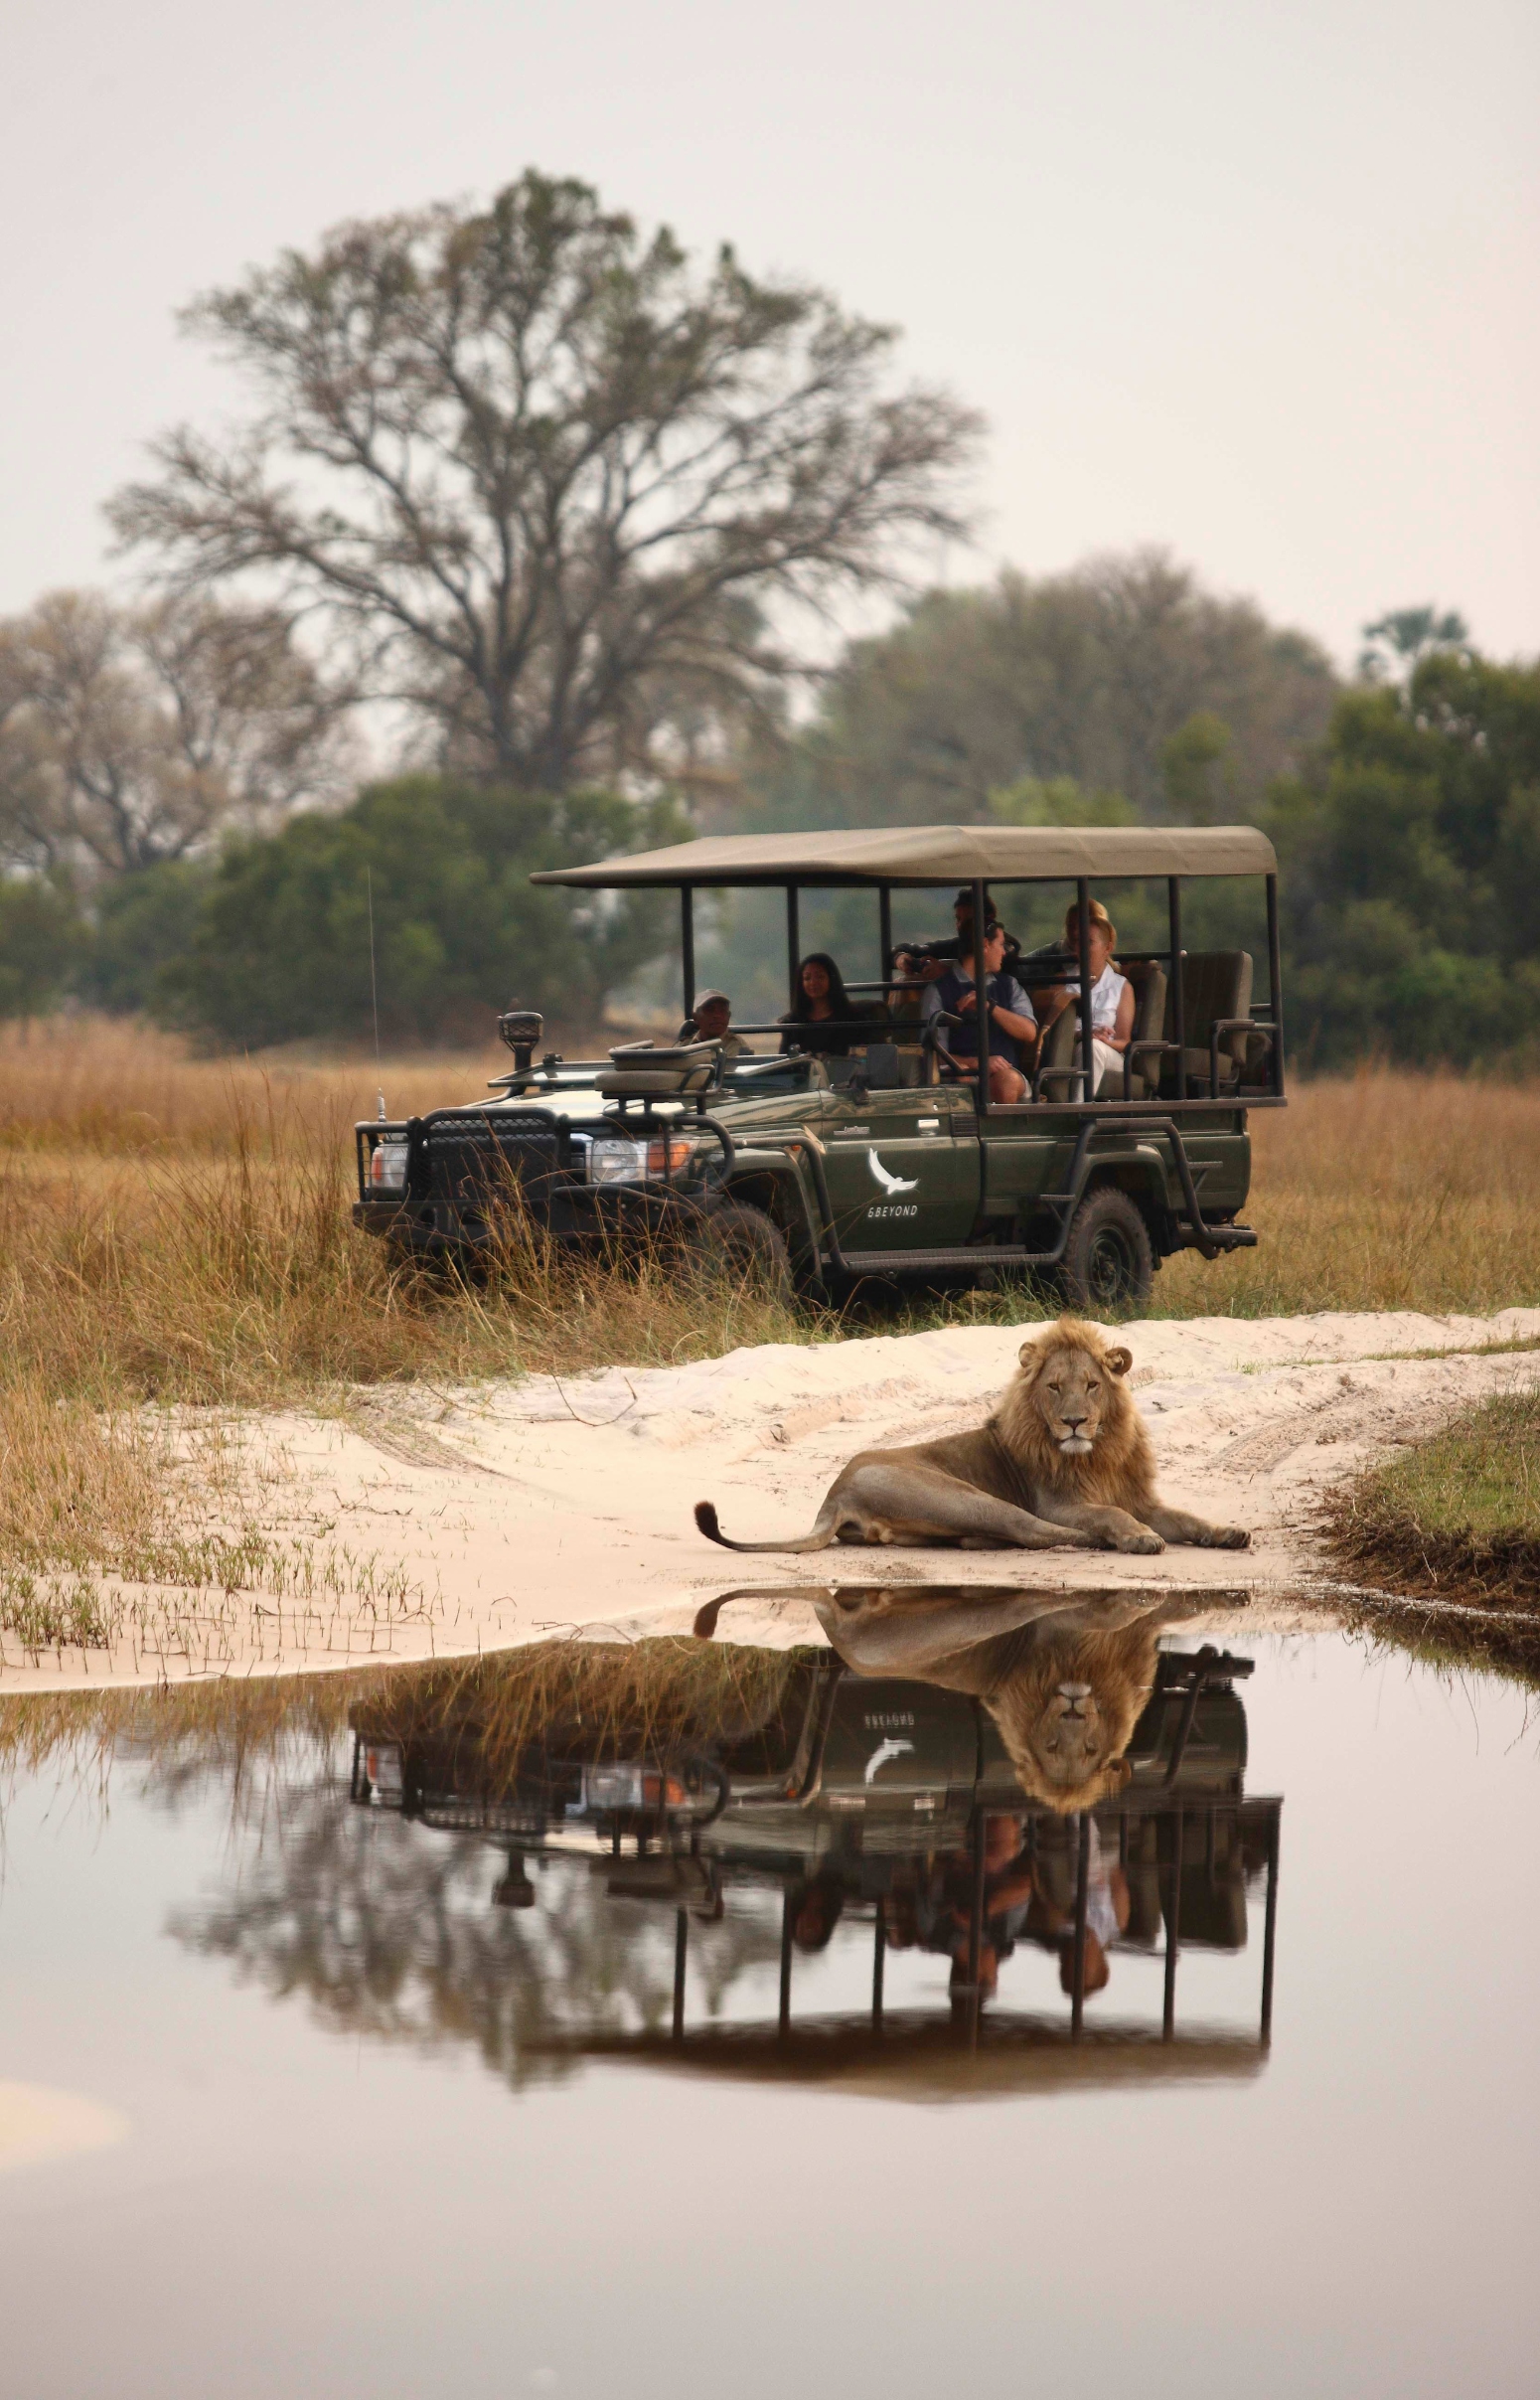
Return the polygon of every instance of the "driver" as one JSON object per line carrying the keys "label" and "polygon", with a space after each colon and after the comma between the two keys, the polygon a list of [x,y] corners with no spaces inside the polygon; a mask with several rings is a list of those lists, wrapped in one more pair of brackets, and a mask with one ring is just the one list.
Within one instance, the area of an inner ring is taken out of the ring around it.
{"label": "driver", "polygon": [[723,1058],[752,1054],[743,1037],[730,1031],[731,1004],[727,993],[712,987],[696,996],[693,1016],[685,1020],[676,1039],[679,1043],[712,1040],[720,1040]]}

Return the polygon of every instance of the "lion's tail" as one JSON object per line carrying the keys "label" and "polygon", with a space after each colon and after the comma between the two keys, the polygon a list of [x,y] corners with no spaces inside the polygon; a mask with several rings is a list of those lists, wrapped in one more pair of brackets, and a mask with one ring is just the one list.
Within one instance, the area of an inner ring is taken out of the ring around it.
{"label": "lion's tail", "polygon": [[721,1532],[714,1504],[703,1501],[695,1505],[694,1520],[700,1532],[713,1541],[736,1552],[763,1552],[802,1553],[820,1550],[830,1545],[835,1538],[836,1513],[826,1506],[810,1532],[798,1538],[760,1541],[733,1540]]}

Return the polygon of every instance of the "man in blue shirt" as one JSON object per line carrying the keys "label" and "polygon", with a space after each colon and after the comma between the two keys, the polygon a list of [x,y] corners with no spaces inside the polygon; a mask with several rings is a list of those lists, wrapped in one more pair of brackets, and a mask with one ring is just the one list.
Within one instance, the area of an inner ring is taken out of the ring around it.
{"label": "man in blue shirt", "polygon": [[[1028,1090],[1020,1060],[1030,1059],[1038,1034],[1030,998],[1004,967],[1006,934],[997,921],[987,926],[984,950],[986,977],[985,1011],[988,1021],[989,1093],[992,1104],[1023,1100]],[[976,1061],[979,1055],[978,999],[971,957],[948,966],[941,977],[927,987],[921,1013],[927,1020],[941,1012],[961,1018],[961,1026],[943,1030],[941,1040],[958,1062]]]}

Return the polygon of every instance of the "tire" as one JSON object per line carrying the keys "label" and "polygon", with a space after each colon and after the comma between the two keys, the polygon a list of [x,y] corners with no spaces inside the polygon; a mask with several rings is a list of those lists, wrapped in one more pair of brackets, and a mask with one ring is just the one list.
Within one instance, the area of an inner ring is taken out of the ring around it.
{"label": "tire", "polygon": [[1123,1191],[1106,1185],[1091,1192],[1077,1208],[1057,1278],[1061,1292],[1072,1308],[1095,1315],[1122,1315],[1136,1312],[1149,1301],[1155,1262],[1148,1226],[1139,1206]]}
{"label": "tire", "polygon": [[765,1211],[745,1201],[727,1200],[715,1208],[691,1234],[687,1247],[691,1264],[703,1275],[728,1277],[738,1282],[757,1281],[770,1296],[789,1301],[794,1291],[790,1252],[783,1235]]}

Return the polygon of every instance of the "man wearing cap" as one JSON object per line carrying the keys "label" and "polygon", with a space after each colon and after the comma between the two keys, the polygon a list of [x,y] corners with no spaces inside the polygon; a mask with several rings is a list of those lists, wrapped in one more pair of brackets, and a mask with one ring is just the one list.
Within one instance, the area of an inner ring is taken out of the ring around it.
{"label": "man wearing cap", "polygon": [[686,1020],[677,1038],[681,1043],[702,1040],[719,1040],[724,1058],[753,1054],[743,1037],[729,1031],[731,1006],[728,994],[712,987],[696,996],[693,1017]]}
{"label": "man wearing cap", "polygon": [[[954,959],[961,962],[970,959],[973,951],[973,915],[974,893],[972,884],[958,889],[954,903],[954,914],[957,931],[954,938],[929,945],[932,957],[937,960]],[[1007,932],[1004,936],[1004,954],[1007,970],[1013,971],[1013,962],[1019,954],[1019,942]],[[987,886],[985,893],[986,928],[998,923],[993,897]]]}

